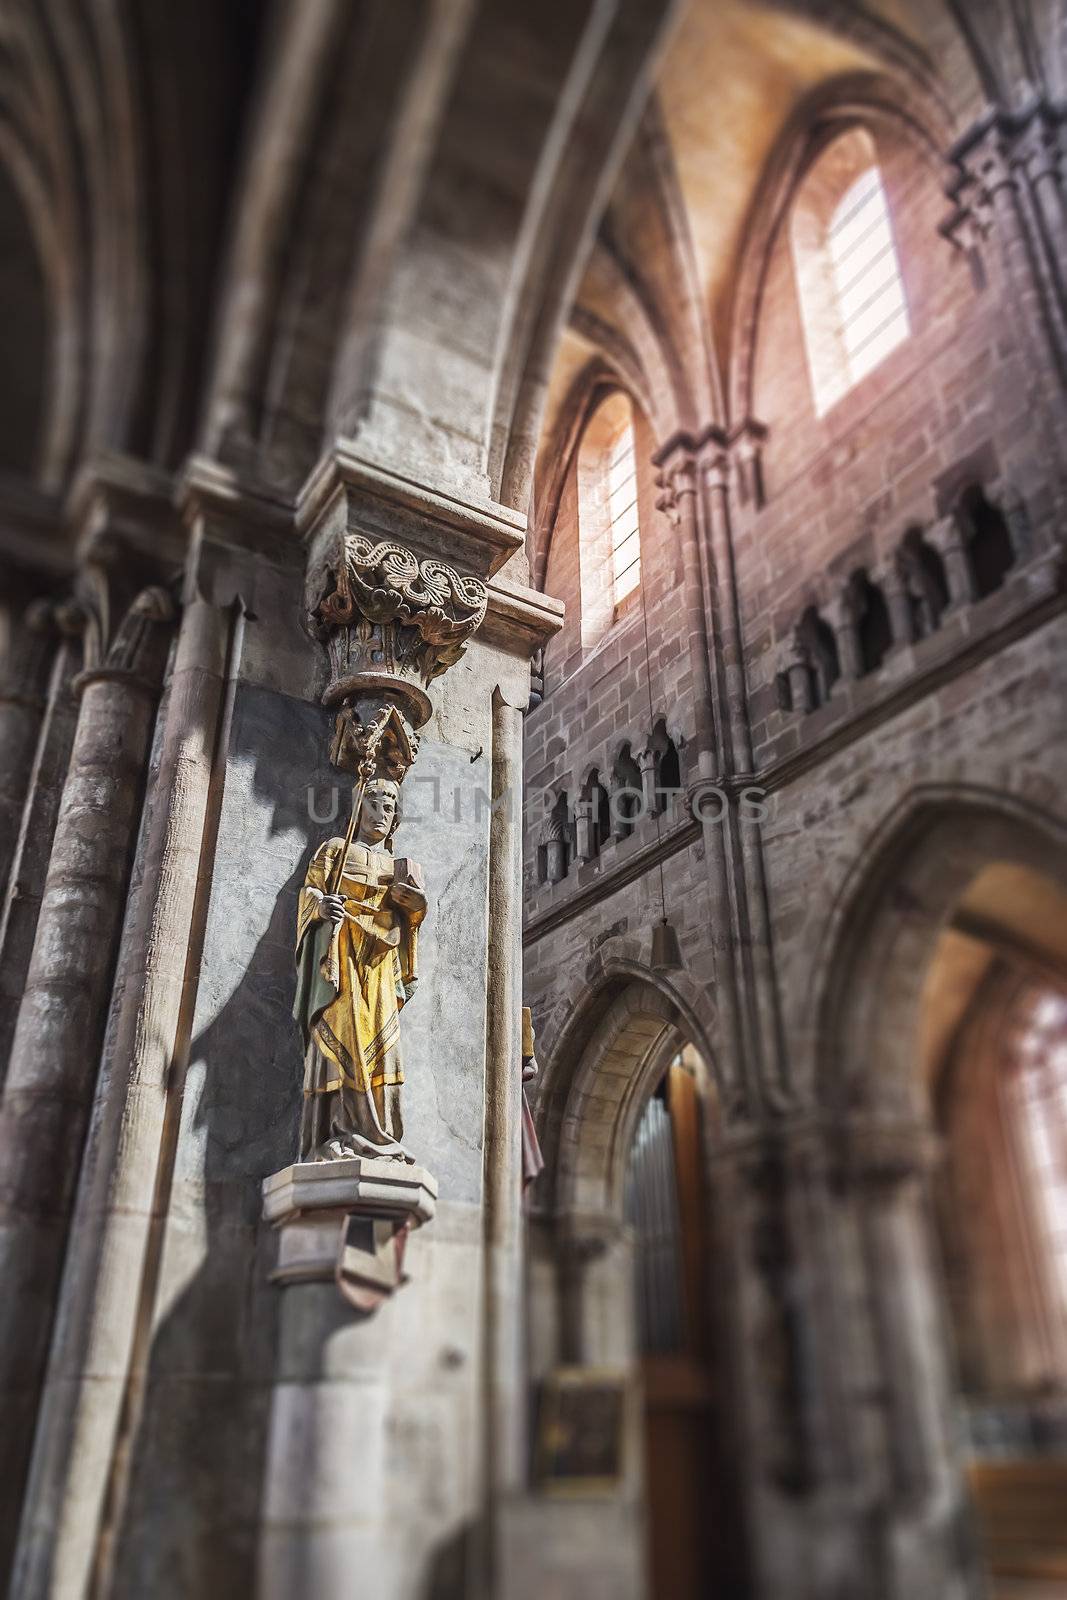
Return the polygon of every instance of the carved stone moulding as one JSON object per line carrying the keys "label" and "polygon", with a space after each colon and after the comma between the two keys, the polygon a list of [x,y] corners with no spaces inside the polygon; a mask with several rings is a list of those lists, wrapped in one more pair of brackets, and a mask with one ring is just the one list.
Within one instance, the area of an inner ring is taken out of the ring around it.
{"label": "carved stone moulding", "polygon": [[337,530],[308,566],[307,617],[309,631],[326,646],[331,672],[322,702],[329,706],[394,704],[414,729],[428,722],[432,709],[425,687],[461,658],[467,642],[484,619],[487,600],[486,584],[434,558],[420,559],[404,545],[388,540],[376,541],[360,533]]}
{"label": "carved stone moulding", "polygon": [[426,1169],[391,1160],[358,1157],[346,1160],[296,1163],[269,1176],[262,1185],[264,1219],[279,1232],[278,1260],[270,1277],[278,1285],[334,1281],[345,1299],[357,1309],[369,1313],[406,1280],[402,1265],[407,1237],[413,1229],[431,1220],[436,1210],[437,1182]]}

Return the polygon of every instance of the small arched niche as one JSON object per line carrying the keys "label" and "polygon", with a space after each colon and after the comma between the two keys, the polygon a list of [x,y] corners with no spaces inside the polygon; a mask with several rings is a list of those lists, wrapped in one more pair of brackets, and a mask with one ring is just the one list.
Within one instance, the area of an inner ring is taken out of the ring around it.
{"label": "small arched niche", "polygon": [[796,632],[797,642],[810,667],[813,709],[829,702],[834,686],[841,677],[840,659],[837,642],[833,630],[812,604],[806,608],[800,619]]}
{"label": "small arched niche", "polygon": [[882,589],[872,581],[865,569],[860,569],[852,574],[849,583],[849,593],[856,620],[857,640],[860,674],[864,676],[878,670],[894,643],[888,606]]}
{"label": "small arched niche", "polygon": [[668,731],[665,718],[659,718],[654,725],[650,745],[654,755],[655,769],[656,807],[657,814],[675,814],[682,785],[680,756],[677,744]]}
{"label": "small arched niche", "polygon": [[943,614],[949,603],[949,592],[943,559],[926,537],[921,527],[913,525],[905,533],[900,545],[900,561],[910,603],[913,633],[916,640],[928,637],[939,628]]}
{"label": "small arched niche", "polygon": [[582,816],[579,826],[579,833],[578,850],[579,857],[584,860],[596,859],[604,847],[611,842],[611,815],[609,793],[600,778],[599,769],[593,767],[581,789]]}
{"label": "small arched niche", "polygon": [[1006,519],[998,505],[990,501],[981,485],[974,484],[967,487],[961,494],[956,515],[967,540],[976,596],[981,600],[1000,588],[1016,560]]}
{"label": "small arched niche", "polygon": [[620,841],[630,837],[642,813],[643,803],[642,783],[640,768],[632,752],[631,744],[628,740],[621,747],[614,761],[612,771],[612,789],[610,806],[615,839]]}

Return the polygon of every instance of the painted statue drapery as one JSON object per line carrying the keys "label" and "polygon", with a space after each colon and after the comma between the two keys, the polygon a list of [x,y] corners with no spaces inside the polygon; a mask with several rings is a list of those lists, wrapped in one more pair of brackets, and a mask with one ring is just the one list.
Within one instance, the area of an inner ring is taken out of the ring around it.
{"label": "painted statue drapery", "polygon": [[301,1160],[332,1159],[355,1155],[415,1159],[404,1149],[400,1091],[403,1083],[399,1012],[413,993],[417,980],[417,936],[426,907],[418,869],[382,847],[395,825],[396,785],[378,781],[367,792],[359,836],[350,848],[334,895],[336,865],[345,841],[336,838],[319,847],[309,865],[299,897],[296,934],[297,986],[294,1014],[301,1027],[305,1051],[304,1100],[300,1145]]}

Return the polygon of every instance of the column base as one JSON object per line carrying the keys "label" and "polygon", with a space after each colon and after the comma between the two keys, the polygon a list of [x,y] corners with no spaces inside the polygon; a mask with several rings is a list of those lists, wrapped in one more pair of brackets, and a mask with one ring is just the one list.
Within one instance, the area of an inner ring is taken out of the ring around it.
{"label": "column base", "polygon": [[437,1181],[427,1170],[394,1160],[357,1157],[333,1162],[295,1163],[267,1177],[262,1184],[264,1219],[279,1232],[278,1260],[270,1279],[280,1286],[302,1283],[335,1281],[344,1297],[358,1310],[370,1312],[407,1279],[402,1269],[407,1233],[433,1218],[437,1194]]}

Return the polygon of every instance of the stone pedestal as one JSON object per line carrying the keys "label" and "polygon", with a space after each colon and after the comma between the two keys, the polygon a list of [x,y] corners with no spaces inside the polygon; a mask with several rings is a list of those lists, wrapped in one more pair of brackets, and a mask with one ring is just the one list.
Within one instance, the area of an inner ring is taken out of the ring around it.
{"label": "stone pedestal", "polygon": [[271,1175],[263,1183],[264,1218],[279,1231],[278,1260],[271,1279],[279,1285],[337,1280],[340,1288],[358,1309],[370,1310],[404,1281],[401,1269],[404,1241],[409,1230],[433,1219],[437,1195],[437,1180],[425,1169],[395,1160],[357,1157],[343,1161],[295,1163]]}

